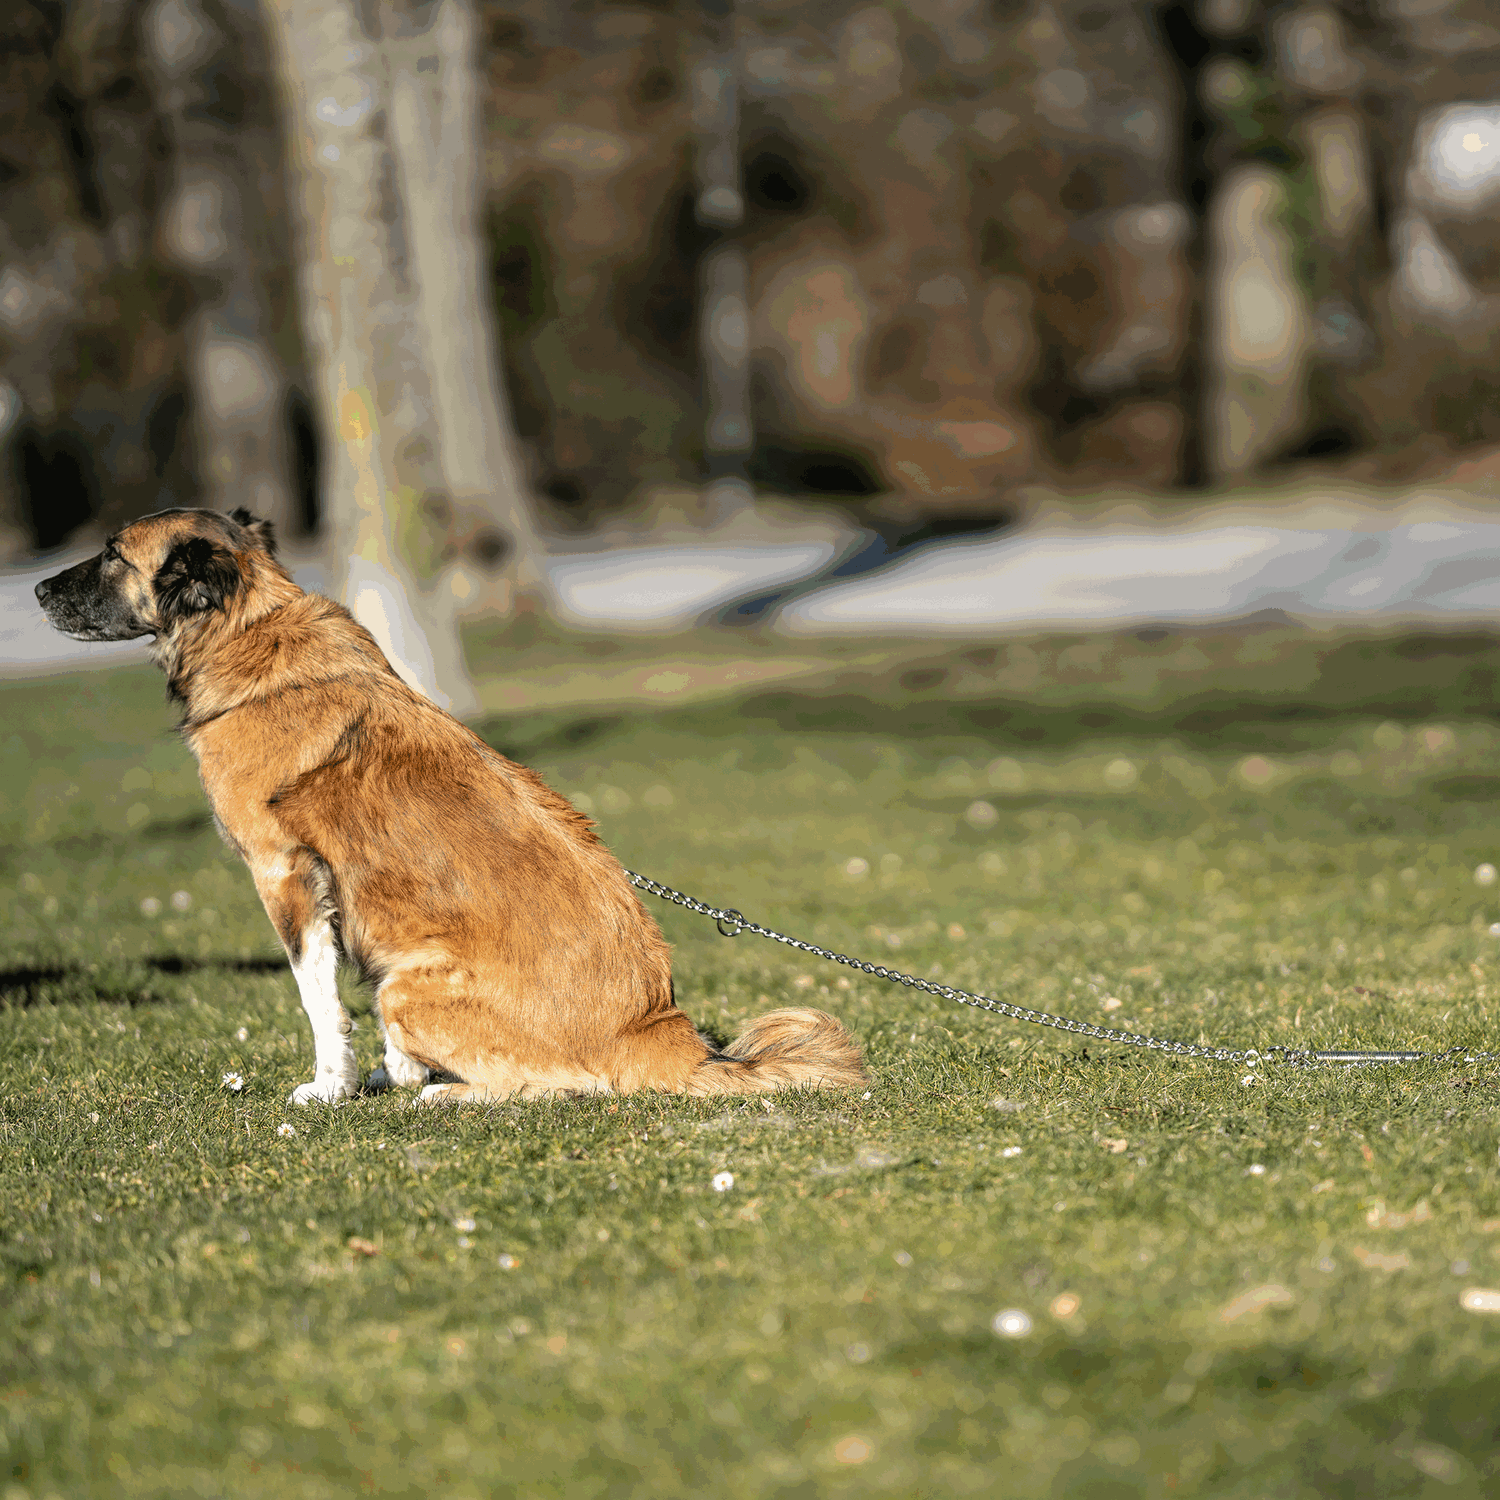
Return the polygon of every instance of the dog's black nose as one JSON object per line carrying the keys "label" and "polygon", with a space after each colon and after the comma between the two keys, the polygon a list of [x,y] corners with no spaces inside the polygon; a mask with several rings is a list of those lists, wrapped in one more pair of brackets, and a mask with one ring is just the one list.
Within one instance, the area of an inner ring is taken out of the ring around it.
{"label": "dog's black nose", "polygon": [[34,592],[38,602],[44,604],[51,590],[51,580],[45,580],[36,584]]}

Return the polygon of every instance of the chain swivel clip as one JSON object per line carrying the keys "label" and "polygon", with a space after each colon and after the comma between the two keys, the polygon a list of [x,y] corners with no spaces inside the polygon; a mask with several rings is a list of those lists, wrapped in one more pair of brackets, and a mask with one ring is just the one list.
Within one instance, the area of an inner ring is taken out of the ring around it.
{"label": "chain swivel clip", "polygon": [[716,917],[716,925],[721,935],[731,938],[738,936],[739,932],[749,925],[741,913],[734,909],[727,909],[720,915]]}

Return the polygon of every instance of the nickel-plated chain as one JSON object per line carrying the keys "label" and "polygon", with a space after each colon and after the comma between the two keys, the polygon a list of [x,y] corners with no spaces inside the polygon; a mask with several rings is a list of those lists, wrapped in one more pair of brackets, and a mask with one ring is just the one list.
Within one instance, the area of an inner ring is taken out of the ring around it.
{"label": "nickel-plated chain", "polygon": [[1440,1053],[1394,1050],[1362,1051],[1336,1050],[1236,1049],[1164,1039],[1084,1022],[1013,1004],[854,958],[754,923],[736,909],[715,907],[628,869],[624,872],[633,886],[715,921],[720,933],[729,938],[746,931],[871,976],[1006,1017],[1104,1041],[1165,1053],[1174,1056],[1244,1064],[1250,1068],[1262,1061],[1275,1061],[1295,1066],[1322,1064],[1361,1066],[1379,1063],[1451,1060],[1476,1062],[1498,1056],[1456,1047]]}

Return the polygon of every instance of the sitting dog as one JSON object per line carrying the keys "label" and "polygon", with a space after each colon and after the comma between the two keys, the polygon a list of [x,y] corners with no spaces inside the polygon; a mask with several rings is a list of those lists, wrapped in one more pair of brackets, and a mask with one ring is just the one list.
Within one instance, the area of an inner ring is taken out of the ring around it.
{"label": "sitting dog", "polygon": [[53,626],[82,641],[151,637],[223,838],[244,859],[287,954],[314,1034],[315,1077],[293,1090],[293,1103],[336,1102],[357,1092],[360,1078],[334,976],[342,955],[373,985],[384,1039],[384,1067],[371,1076],[372,1087],[424,1085],[433,1071],[458,1080],[426,1086],[423,1101],[658,1089],[692,1095],[742,1094],[798,1085],[861,1087],[867,1082],[858,1046],[831,1016],[805,1008],[763,1014],[724,1052],[707,1043],[675,1004],[668,946],[589,820],[543,783],[403,683],[368,633],[336,602],[303,592],[276,559],[272,526],[249,514],[173,508],[129,524],[97,556],[37,585],[36,596]]}

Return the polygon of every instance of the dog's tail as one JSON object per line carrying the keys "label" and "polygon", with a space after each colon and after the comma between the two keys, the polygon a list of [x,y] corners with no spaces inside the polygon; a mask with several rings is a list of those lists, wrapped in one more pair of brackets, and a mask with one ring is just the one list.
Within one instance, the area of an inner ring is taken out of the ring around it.
{"label": "dog's tail", "polygon": [[721,1053],[711,1053],[696,1068],[682,1089],[692,1095],[741,1094],[767,1092],[793,1086],[863,1088],[869,1083],[860,1049],[845,1028],[834,1018],[818,1010],[799,1008],[775,1010],[752,1021],[746,1031]]}

